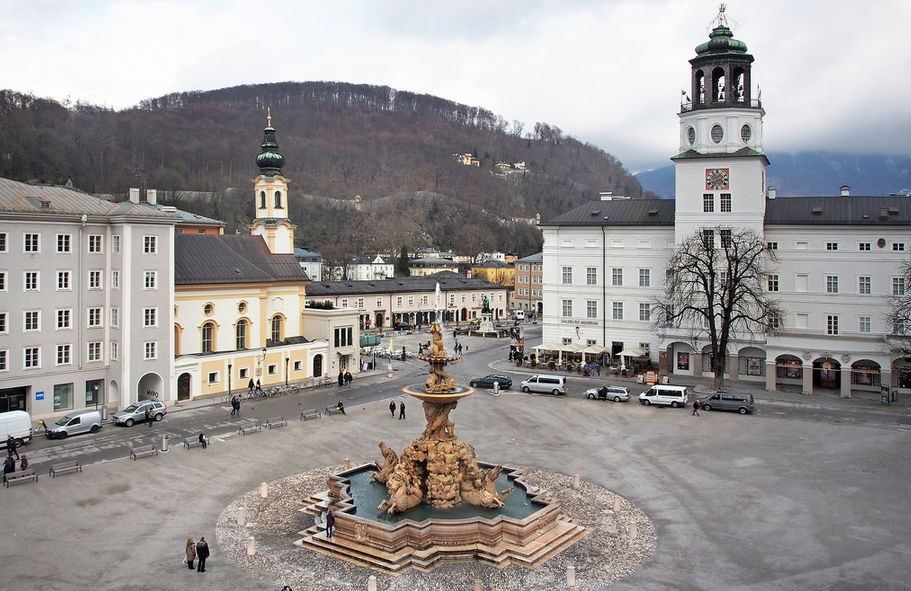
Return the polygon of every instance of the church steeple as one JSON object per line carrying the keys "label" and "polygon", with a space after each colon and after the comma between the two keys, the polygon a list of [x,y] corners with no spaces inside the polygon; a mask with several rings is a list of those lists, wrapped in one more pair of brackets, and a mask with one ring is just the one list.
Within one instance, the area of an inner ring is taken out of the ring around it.
{"label": "church steeple", "polygon": [[293,254],[295,225],[290,222],[289,215],[288,186],[290,181],[282,175],[281,170],[284,165],[284,157],[278,152],[279,148],[276,138],[275,130],[272,126],[271,108],[267,109],[267,125],[264,129],[264,137],[261,147],[262,151],[256,158],[261,173],[254,181],[254,191],[256,218],[250,226],[251,235],[260,235],[265,239],[272,253],[277,254]]}

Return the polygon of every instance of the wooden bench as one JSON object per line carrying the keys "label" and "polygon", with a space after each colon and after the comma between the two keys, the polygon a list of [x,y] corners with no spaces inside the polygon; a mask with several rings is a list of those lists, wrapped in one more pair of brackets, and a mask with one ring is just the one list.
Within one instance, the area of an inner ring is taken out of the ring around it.
{"label": "wooden bench", "polygon": [[49,470],[49,475],[53,478],[60,474],[64,474],[72,472],[82,472],[83,468],[76,460],[63,462],[52,465]]}
{"label": "wooden bench", "polygon": [[251,424],[251,425],[239,427],[238,431],[244,436],[249,433],[257,432],[261,432],[262,426],[258,424]]}
{"label": "wooden bench", "polygon": [[316,418],[321,418],[321,413],[315,408],[302,411],[300,416],[300,420],[306,420]]}
{"label": "wooden bench", "polygon": [[274,417],[266,420],[265,426],[270,429],[270,430],[276,427],[288,426],[287,425],[289,422],[282,417]]}
{"label": "wooden bench", "polygon": [[17,472],[9,473],[5,475],[5,484],[7,488],[11,485],[29,481],[30,480],[36,482],[38,481],[38,475],[34,469],[27,469]]}
{"label": "wooden bench", "polygon": [[[190,449],[196,447],[202,447],[202,443],[199,441],[198,437],[191,437],[185,438],[183,444],[186,449]],[[209,445],[211,441],[207,441],[207,445]]]}
{"label": "wooden bench", "polygon": [[151,444],[147,444],[149,445],[144,445],[130,448],[130,458],[135,461],[137,458],[149,456],[158,455],[160,451]]}
{"label": "wooden bench", "polygon": [[331,416],[331,415],[336,413],[345,414],[343,411],[343,408],[339,408],[338,406],[326,406],[324,411],[327,416]]}

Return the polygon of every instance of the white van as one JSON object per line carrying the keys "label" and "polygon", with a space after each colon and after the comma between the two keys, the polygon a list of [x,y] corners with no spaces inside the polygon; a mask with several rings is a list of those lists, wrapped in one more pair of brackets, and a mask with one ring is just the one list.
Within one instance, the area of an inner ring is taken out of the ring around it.
{"label": "white van", "polygon": [[513,319],[520,321],[524,321],[525,319],[525,314],[524,310],[518,309],[513,311]]}
{"label": "white van", "polygon": [[564,376],[534,375],[521,383],[521,388],[523,392],[553,393],[555,395],[566,395],[566,379]]}
{"label": "white van", "polygon": [[639,400],[641,404],[648,405],[652,404],[659,405],[668,405],[672,407],[686,407],[688,400],[688,394],[686,386],[662,385],[654,385],[648,390],[639,395]]}
{"label": "white van", "polygon": [[30,416],[28,412],[19,410],[0,413],[0,442],[4,447],[10,434],[14,437],[19,445],[30,442],[32,438],[32,425]]}

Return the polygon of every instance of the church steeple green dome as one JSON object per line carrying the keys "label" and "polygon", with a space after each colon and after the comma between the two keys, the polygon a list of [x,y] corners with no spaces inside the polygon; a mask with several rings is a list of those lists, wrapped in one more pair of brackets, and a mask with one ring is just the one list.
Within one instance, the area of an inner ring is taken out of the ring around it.
{"label": "church steeple green dome", "polygon": [[283,156],[278,152],[279,148],[275,135],[275,130],[271,125],[271,107],[267,112],[267,125],[264,129],[264,139],[261,145],[262,153],[257,156],[257,165],[262,176],[269,177],[280,175],[284,162]]}
{"label": "church steeple green dome", "polygon": [[736,53],[745,54],[748,50],[744,42],[734,39],[731,29],[724,25],[718,25],[712,30],[709,41],[699,45],[695,49],[698,56],[713,54]]}

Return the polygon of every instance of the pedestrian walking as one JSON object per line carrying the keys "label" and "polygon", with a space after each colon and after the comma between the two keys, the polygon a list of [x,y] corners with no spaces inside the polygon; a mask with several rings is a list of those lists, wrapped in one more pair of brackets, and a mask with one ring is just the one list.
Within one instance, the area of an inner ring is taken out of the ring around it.
{"label": "pedestrian walking", "polygon": [[18,442],[12,434],[10,434],[7,439],[7,456],[12,457],[15,453],[16,459],[19,459],[19,454],[17,450],[18,446]]}
{"label": "pedestrian walking", "polygon": [[252,395],[255,388],[255,384],[252,378],[249,381],[248,386],[249,394]]}
{"label": "pedestrian walking", "polygon": [[199,541],[196,545],[196,554],[198,561],[197,572],[205,572],[205,563],[210,554],[209,548],[205,540],[204,536],[201,536]]}
{"label": "pedestrian walking", "polygon": [[25,470],[29,468],[29,461],[26,455],[23,454],[20,460],[20,470]]}
{"label": "pedestrian walking", "polygon": [[326,531],[327,537],[332,537],[334,529],[335,523],[335,518],[333,512],[329,510],[326,517]]}
{"label": "pedestrian walking", "polygon": [[208,444],[208,439],[204,432],[200,432],[198,436],[198,440],[201,445],[202,449],[206,449]]}
{"label": "pedestrian walking", "polygon": [[695,416],[700,416],[700,405],[698,400],[695,400],[693,404],[693,410],[691,414]]}
{"label": "pedestrian walking", "polygon": [[234,395],[231,400],[231,409],[232,407],[231,416],[234,417],[239,416],[239,400],[238,396]]}
{"label": "pedestrian walking", "polygon": [[396,407],[396,403],[393,399],[389,404],[389,408],[391,413],[392,418],[395,418]]}
{"label": "pedestrian walking", "polygon": [[457,330],[454,329],[453,332],[453,338],[457,340]]}
{"label": "pedestrian walking", "polygon": [[153,425],[154,418],[151,412],[151,408],[147,407],[145,411],[145,418],[148,426],[151,428]]}
{"label": "pedestrian walking", "polygon": [[353,380],[353,377],[350,371],[346,371],[345,376],[345,381],[348,387],[350,388]]}
{"label": "pedestrian walking", "polygon": [[15,472],[15,460],[9,455],[4,462],[3,471],[3,480],[5,483],[7,475]]}
{"label": "pedestrian walking", "polygon": [[194,562],[196,558],[196,544],[191,536],[187,541],[185,551],[185,557],[184,561],[188,566],[189,570],[193,570],[194,566]]}
{"label": "pedestrian walking", "polygon": [[400,420],[405,419],[405,404],[404,400],[399,403],[399,418]]}
{"label": "pedestrian walking", "polygon": [[338,382],[338,386],[339,388],[343,387],[345,379],[344,373],[340,370],[339,373],[337,381]]}

